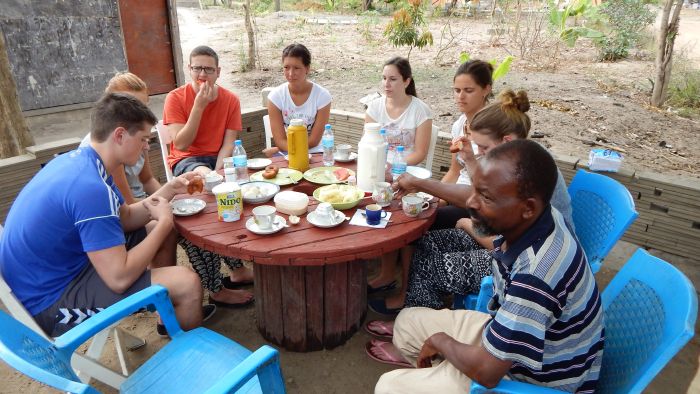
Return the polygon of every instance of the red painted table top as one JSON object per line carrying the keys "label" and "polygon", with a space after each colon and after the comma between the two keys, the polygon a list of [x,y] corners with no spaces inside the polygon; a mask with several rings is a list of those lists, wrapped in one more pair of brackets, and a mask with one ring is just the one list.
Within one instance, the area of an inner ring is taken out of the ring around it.
{"label": "red painted table top", "polygon": [[[310,224],[303,215],[299,224],[287,227],[274,234],[258,235],[246,229],[245,223],[252,215],[252,208],[261,205],[275,205],[272,200],[264,204],[244,204],[243,218],[234,222],[218,222],[217,217],[217,209],[214,195],[207,193],[191,195],[178,195],[175,199],[192,197],[204,200],[208,204],[200,214],[184,217],[175,217],[175,225],[180,234],[198,246],[225,256],[235,257],[261,264],[278,265],[323,265],[377,257],[401,247],[420,237],[434,221],[437,206],[436,202],[431,202],[430,207],[415,218],[409,217],[404,214],[399,200],[393,200],[391,206],[384,208],[392,212],[391,220],[387,227],[382,229],[351,225],[347,222],[333,228],[319,228]],[[313,184],[303,179],[295,185],[282,186],[281,190],[294,190],[303,191],[310,195],[315,188],[322,186]],[[357,206],[345,211],[346,216],[352,216],[358,208],[373,203],[372,197],[365,197]],[[312,155],[311,167],[322,166],[320,155]],[[282,157],[272,159],[275,164],[286,167],[287,163]],[[336,165],[355,170],[356,163],[336,163]],[[311,197],[307,212],[313,211],[318,203]],[[287,215],[278,213],[287,219]]]}

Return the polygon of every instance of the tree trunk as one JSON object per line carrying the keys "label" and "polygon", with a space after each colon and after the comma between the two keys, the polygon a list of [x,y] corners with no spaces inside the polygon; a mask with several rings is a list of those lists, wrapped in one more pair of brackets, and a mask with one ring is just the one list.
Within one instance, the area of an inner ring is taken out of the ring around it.
{"label": "tree trunk", "polygon": [[10,66],[3,34],[0,30],[0,159],[16,156],[22,154],[25,147],[30,146],[34,144],[33,138],[30,133],[20,107],[15,82],[10,69]]}
{"label": "tree trunk", "polygon": [[280,1],[281,0],[275,0],[274,2],[274,6],[275,12],[279,12],[281,8]]}
{"label": "tree trunk", "polygon": [[246,0],[245,4],[243,5],[245,13],[245,25],[247,33],[248,41],[248,56],[247,63],[245,66],[245,70],[251,70],[255,69],[256,64],[257,52],[255,42],[255,34],[252,23],[251,2],[250,0]]}
{"label": "tree trunk", "polygon": [[363,7],[363,11],[368,11],[372,6],[372,0],[363,0],[362,3]]}
{"label": "tree trunk", "polygon": [[657,37],[657,50],[655,64],[655,75],[651,101],[652,106],[660,107],[667,100],[667,90],[671,77],[673,49],[678,30],[679,18],[683,0],[666,0],[664,6],[661,17],[659,31]]}

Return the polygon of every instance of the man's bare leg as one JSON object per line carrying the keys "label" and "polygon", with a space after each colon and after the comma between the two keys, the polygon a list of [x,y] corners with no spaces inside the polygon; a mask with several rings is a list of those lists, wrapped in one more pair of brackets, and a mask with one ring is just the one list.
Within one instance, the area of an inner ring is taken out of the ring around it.
{"label": "man's bare leg", "polygon": [[163,286],[167,289],[175,310],[176,317],[183,330],[189,330],[201,326],[202,322],[202,290],[199,276],[192,270],[186,267],[177,266],[173,267],[164,267],[151,270],[151,280],[152,284],[158,284]]}
{"label": "man's bare leg", "polygon": [[379,275],[369,281],[369,287],[376,288],[387,285],[395,280],[396,272],[396,262],[398,255],[398,251],[394,251],[383,254],[381,258],[380,271]]}

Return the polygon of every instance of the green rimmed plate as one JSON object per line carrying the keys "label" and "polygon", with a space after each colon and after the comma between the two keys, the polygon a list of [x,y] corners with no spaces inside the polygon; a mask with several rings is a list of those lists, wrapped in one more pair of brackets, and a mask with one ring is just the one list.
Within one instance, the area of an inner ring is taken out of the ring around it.
{"label": "green rimmed plate", "polygon": [[338,169],[342,168],[348,171],[349,176],[354,176],[355,172],[349,169],[343,167],[339,167],[333,166],[327,167],[318,167],[312,168],[303,173],[303,178],[313,183],[326,185],[344,183],[348,180],[346,179],[341,181],[336,178],[333,172]]}
{"label": "green rimmed plate", "polygon": [[288,184],[296,183],[303,178],[303,174],[297,170],[286,168],[280,168],[275,178],[269,179],[265,179],[262,175],[264,171],[260,171],[250,175],[250,181],[260,181],[273,183],[280,186],[290,185]]}

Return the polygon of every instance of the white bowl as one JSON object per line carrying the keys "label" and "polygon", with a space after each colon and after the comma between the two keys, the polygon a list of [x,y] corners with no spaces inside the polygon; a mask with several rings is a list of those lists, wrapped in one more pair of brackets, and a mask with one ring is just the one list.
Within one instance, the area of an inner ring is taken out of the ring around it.
{"label": "white bowl", "polygon": [[[241,191],[244,202],[251,204],[256,204],[263,203],[268,201],[280,191],[280,187],[277,185],[272,183],[259,181],[253,181],[241,185]],[[261,192],[254,197],[247,197],[246,194],[251,191],[252,188],[256,188]]]}

